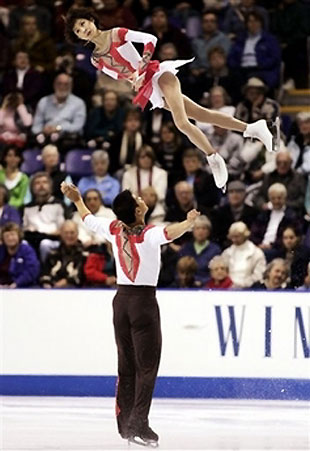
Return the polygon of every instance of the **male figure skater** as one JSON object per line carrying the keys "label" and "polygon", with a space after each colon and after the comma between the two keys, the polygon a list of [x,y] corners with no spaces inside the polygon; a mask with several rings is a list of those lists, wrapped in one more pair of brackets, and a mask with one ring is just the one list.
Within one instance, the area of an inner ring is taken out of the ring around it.
{"label": "male figure skater", "polygon": [[148,208],[142,198],[135,196],[128,190],[121,192],[115,199],[112,207],[117,219],[113,220],[93,216],[83,202],[80,192],[74,185],[64,182],[60,185],[62,191],[75,205],[86,226],[96,233],[101,233],[107,240],[111,242],[116,263],[117,281],[118,286],[116,295],[113,301],[113,319],[118,355],[118,382],[116,398],[116,413],[119,432],[124,439],[143,445],[149,445],[154,447],[158,445],[158,435],[149,427],[148,417],[161,354],[161,333],[159,312],[155,290],[157,284],[160,267],[160,246],[177,238],[191,229],[199,212],[195,210],[188,212],[186,221],[166,226],[145,225],[144,218]]}

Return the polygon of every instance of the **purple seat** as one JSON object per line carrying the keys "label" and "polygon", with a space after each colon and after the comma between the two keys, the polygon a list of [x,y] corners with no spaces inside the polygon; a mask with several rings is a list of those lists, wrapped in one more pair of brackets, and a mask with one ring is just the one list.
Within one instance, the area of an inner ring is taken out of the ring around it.
{"label": "purple seat", "polygon": [[75,150],[72,150],[67,153],[65,157],[65,171],[70,175],[74,177],[87,176],[91,175],[93,173],[91,164],[91,160],[92,150],[84,149],[79,149]]}
{"label": "purple seat", "polygon": [[45,170],[42,162],[41,151],[40,149],[28,149],[23,151],[23,156],[24,160],[21,166],[21,171],[29,175],[31,175],[39,171]]}

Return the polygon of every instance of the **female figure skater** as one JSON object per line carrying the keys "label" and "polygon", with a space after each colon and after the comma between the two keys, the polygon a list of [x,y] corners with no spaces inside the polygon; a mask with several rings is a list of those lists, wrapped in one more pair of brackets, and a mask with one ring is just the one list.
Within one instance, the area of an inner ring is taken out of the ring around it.
{"label": "female figure skater", "polygon": [[[91,9],[85,8],[69,9],[66,19],[66,36],[68,41],[73,42],[85,41],[95,44],[91,59],[93,65],[114,79],[124,79],[130,82],[137,93],[132,103],[139,105],[143,109],[149,100],[152,104],[152,108],[166,108],[170,111],[177,128],[186,135],[193,144],[206,154],[217,187],[225,190],[228,175],[225,163],[222,157],[213,149],[208,140],[201,130],[188,120],[193,119],[200,122],[206,122],[227,129],[242,132],[244,137],[256,138],[261,140],[269,151],[273,151],[273,139],[265,120],[260,120],[251,124],[247,124],[228,115],[203,108],[182,94],[179,81],[176,76],[179,67],[193,60],[179,60],[159,62],[151,59],[157,40],[155,36],[142,32],[129,30],[125,28],[115,28],[108,30],[99,30],[98,25],[98,19]],[[142,58],[131,42],[144,43],[144,48]]]}

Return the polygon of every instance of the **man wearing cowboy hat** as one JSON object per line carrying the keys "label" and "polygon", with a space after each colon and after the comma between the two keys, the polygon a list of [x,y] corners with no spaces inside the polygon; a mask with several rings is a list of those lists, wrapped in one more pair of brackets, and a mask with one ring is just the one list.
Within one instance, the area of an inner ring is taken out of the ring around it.
{"label": "man wearing cowboy hat", "polygon": [[243,87],[244,100],[237,105],[235,115],[239,119],[248,122],[253,122],[262,119],[274,121],[279,114],[279,104],[274,100],[266,96],[267,88],[263,81],[256,77],[251,77]]}

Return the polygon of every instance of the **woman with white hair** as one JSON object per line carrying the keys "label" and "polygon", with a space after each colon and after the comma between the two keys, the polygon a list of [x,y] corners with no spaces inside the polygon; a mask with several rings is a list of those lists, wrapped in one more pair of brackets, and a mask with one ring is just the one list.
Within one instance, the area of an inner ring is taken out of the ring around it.
{"label": "woman with white hair", "polygon": [[215,255],[219,255],[221,251],[220,247],[214,242],[210,241],[210,237],[212,230],[212,224],[206,215],[202,215],[196,218],[193,229],[193,239],[190,243],[185,243],[181,248],[179,252],[179,257],[188,256],[194,257],[198,266],[196,273],[196,281],[203,285],[206,283],[209,278],[209,262]]}
{"label": "woman with white hair", "polygon": [[105,206],[111,206],[115,197],[120,191],[120,185],[118,181],[108,173],[109,163],[110,162],[108,153],[103,150],[97,150],[92,153],[91,161],[94,175],[90,176],[81,178],[78,184],[78,187],[82,195],[89,189],[97,189],[100,193],[102,197],[103,202]]}
{"label": "woman with white hair", "polygon": [[232,224],[229,229],[228,237],[233,244],[225,250],[222,254],[228,265],[229,269],[229,274],[233,282],[235,288],[244,288],[252,286],[256,282],[262,279],[263,274],[266,268],[266,260],[263,251],[250,241],[249,240],[250,232],[245,223],[239,221]]}

